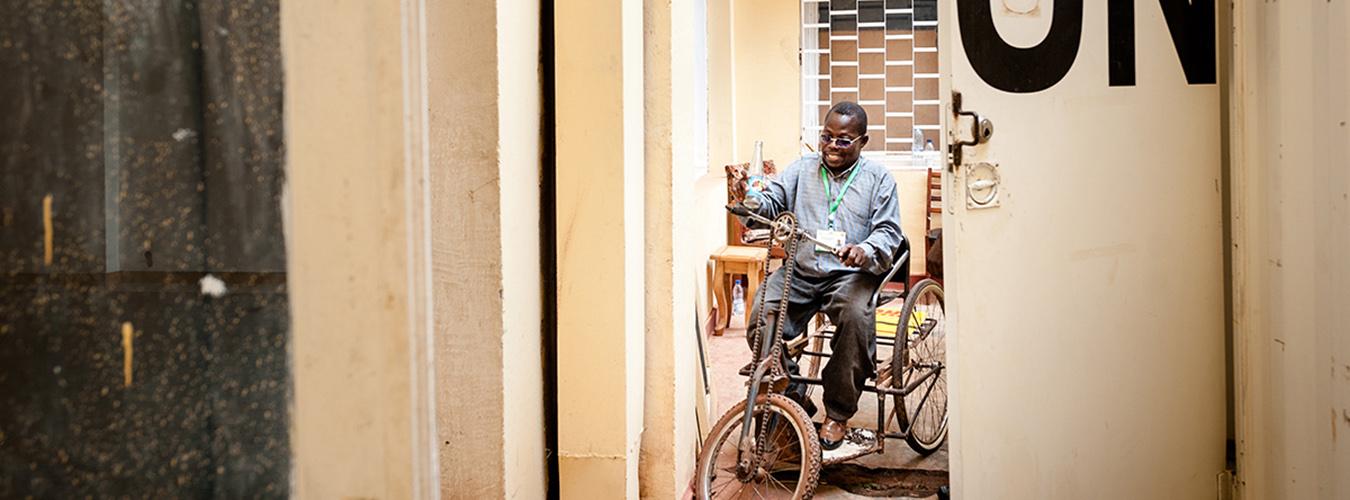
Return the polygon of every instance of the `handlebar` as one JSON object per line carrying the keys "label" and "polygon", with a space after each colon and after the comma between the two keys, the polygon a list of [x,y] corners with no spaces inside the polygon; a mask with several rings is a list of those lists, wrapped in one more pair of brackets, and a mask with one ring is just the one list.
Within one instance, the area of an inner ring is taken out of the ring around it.
{"label": "handlebar", "polygon": [[[776,232],[782,227],[780,223],[762,216],[752,211],[742,202],[735,202],[728,204],[725,208],[732,214],[745,217],[770,227],[771,233]],[[837,253],[838,249],[832,245],[820,241],[813,237],[808,233],[799,227],[795,227],[792,232],[794,237],[799,237],[810,241],[832,253]]]}

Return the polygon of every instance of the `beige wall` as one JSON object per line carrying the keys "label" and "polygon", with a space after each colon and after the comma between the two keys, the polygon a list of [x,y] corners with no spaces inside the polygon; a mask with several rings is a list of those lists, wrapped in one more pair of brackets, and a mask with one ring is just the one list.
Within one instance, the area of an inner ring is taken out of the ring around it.
{"label": "beige wall", "polygon": [[639,468],[640,494],[643,498],[676,498],[686,490],[692,471],[698,443],[694,404],[698,398],[695,381],[699,363],[693,319],[695,282],[687,270],[692,269],[693,247],[686,235],[691,231],[689,205],[694,190],[689,180],[690,164],[703,156],[695,150],[695,98],[696,71],[707,71],[695,65],[696,29],[693,2],[646,1],[644,10],[645,158],[645,306],[646,314],[644,427]]}
{"label": "beige wall", "polygon": [[439,495],[448,498],[543,498],[546,486],[543,434],[539,236],[539,123],[540,99],[537,4],[529,0],[499,2],[497,9],[469,10],[410,2],[349,3],[287,2],[282,13],[287,82],[288,202],[286,206],[294,333],[295,406],[293,428],[296,496],[323,498],[419,498]]}
{"label": "beige wall", "polygon": [[1350,10],[1344,2],[1268,2],[1245,0],[1234,4],[1232,159],[1234,277],[1238,470],[1242,496],[1248,499],[1350,499],[1350,344],[1350,194],[1350,96],[1350,40],[1344,28],[1350,25]]}
{"label": "beige wall", "polygon": [[291,303],[294,410],[292,415],[293,495],[306,498],[403,498],[431,496],[435,478],[430,397],[430,333],[427,286],[428,240],[424,229],[426,192],[420,104],[424,102],[417,72],[423,53],[414,23],[420,14],[395,1],[343,3],[296,1],[282,4],[281,27],[286,79],[285,103],[288,197],[283,203],[286,216],[288,281]]}
{"label": "beige wall", "polygon": [[764,140],[764,158],[773,159],[783,166],[798,156],[800,135],[800,68],[798,57],[800,42],[800,9],[797,3],[778,0],[735,0],[732,4],[731,20],[733,121],[732,145],[734,162],[749,162],[755,140]]}
{"label": "beige wall", "polygon": [[541,284],[539,242],[540,106],[538,3],[531,0],[498,1],[495,9],[468,9],[448,4],[430,3],[426,21],[429,52],[426,83],[429,93],[432,251],[434,255],[435,338],[441,493],[446,498],[542,498],[546,488],[541,353]]}
{"label": "beige wall", "polygon": [[638,455],[644,410],[644,254],[643,9],[642,0],[584,0],[556,10],[554,19],[556,80],[558,344],[557,388],[561,494],[563,499],[634,498],[638,493]]}
{"label": "beige wall", "polygon": [[732,17],[732,0],[707,0],[708,111],[709,175],[721,175],[723,165],[731,163],[734,155],[732,138],[734,125],[733,116],[732,80],[733,80],[731,23]]}
{"label": "beige wall", "polygon": [[708,0],[709,126],[709,148],[710,174],[720,175],[722,164],[749,161],[755,139],[765,141],[765,159],[773,159],[782,165],[798,156],[800,117],[800,71],[798,63],[800,4],[773,0]]}
{"label": "beige wall", "polygon": [[[543,413],[542,317],[540,234],[533,230],[540,225],[540,126],[541,94],[539,42],[539,6],[537,0],[501,0],[496,3],[498,66],[498,165],[502,174],[497,186],[501,194],[501,211],[502,309],[503,327],[501,344],[503,353],[502,390],[505,394],[503,431],[504,437],[505,497],[524,499],[544,498],[546,484]],[[442,335],[454,335],[462,331],[462,326],[438,331]],[[457,364],[464,373],[475,369],[468,364]],[[477,168],[472,163],[462,163],[460,169]],[[463,405],[462,399],[443,403]],[[472,462],[463,460],[461,466],[472,467]],[[460,50],[453,45],[442,48]]]}

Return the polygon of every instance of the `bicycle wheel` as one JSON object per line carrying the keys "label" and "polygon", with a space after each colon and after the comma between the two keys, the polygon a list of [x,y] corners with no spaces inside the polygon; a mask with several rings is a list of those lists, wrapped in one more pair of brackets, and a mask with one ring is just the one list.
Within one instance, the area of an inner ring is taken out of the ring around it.
{"label": "bicycle wheel", "polygon": [[925,279],[917,284],[907,297],[900,318],[900,325],[905,325],[904,341],[897,335],[897,346],[893,352],[892,367],[899,367],[898,376],[892,378],[892,387],[904,387],[921,378],[928,377],[905,396],[893,396],[895,416],[900,428],[905,431],[907,442],[918,453],[928,455],[938,450],[948,434],[948,397],[946,355],[946,322],[943,290],[936,281]]}
{"label": "bicycle wheel", "polygon": [[695,499],[810,499],[818,483],[821,461],[820,445],[815,429],[802,407],[781,394],[768,394],[757,397],[751,422],[751,437],[756,440],[764,426],[769,426],[766,436],[767,445],[754,470],[743,476],[738,474],[737,466],[738,443],[747,401],[742,401],[725,414],[711,431],[699,455],[696,467]]}

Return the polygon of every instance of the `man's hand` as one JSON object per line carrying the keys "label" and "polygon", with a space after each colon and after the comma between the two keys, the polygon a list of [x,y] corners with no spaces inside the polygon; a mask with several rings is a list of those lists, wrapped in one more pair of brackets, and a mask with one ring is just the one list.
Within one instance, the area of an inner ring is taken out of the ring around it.
{"label": "man's hand", "polygon": [[860,246],[851,244],[847,244],[840,248],[836,252],[836,256],[842,261],[845,266],[861,268],[869,264],[870,260],[865,250]]}

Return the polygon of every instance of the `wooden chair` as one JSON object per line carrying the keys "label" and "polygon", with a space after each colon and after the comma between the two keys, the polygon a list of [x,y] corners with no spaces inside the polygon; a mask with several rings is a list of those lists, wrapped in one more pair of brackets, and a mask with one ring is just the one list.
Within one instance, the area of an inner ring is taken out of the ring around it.
{"label": "wooden chair", "polygon": [[[746,307],[745,319],[748,326],[750,312],[759,283],[760,275],[769,264],[770,259],[781,259],[784,255],[780,248],[771,248],[767,240],[749,243],[743,238],[748,230],[735,216],[728,213],[726,217],[726,246],[720,248],[711,254],[708,261],[707,294],[710,304],[715,304],[711,310],[714,314],[713,335],[722,335],[730,320],[731,296],[734,276],[743,275]],[[727,203],[733,201],[733,187],[738,180],[746,176],[749,164],[724,165],[727,181]],[[776,175],[777,170],[773,160],[766,160],[764,164],[765,174],[769,176]]]}
{"label": "wooden chair", "polygon": [[[726,217],[727,223],[727,245],[737,245],[769,247],[767,240],[748,244],[744,238],[749,229],[736,217],[728,213]],[[730,203],[733,199],[733,187],[740,178],[745,177],[749,164],[745,163],[742,164],[724,166],[727,182],[727,202]],[[764,160],[765,176],[776,176],[777,172],[776,166],[772,160]],[[780,248],[773,248],[770,257],[776,259],[784,257]]]}
{"label": "wooden chair", "polygon": [[925,242],[924,253],[926,265],[925,275],[941,281],[942,277],[942,235],[941,219],[943,207],[942,190],[942,171],[930,169],[927,174],[927,210],[924,240]]}

